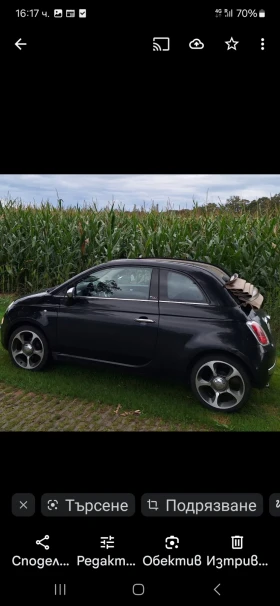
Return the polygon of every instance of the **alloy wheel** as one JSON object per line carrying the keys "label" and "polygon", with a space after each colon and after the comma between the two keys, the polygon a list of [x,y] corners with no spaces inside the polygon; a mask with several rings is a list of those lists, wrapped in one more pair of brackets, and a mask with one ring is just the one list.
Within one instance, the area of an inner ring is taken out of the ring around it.
{"label": "alloy wheel", "polygon": [[11,347],[11,354],[13,358],[17,365],[28,370],[31,370],[37,367],[41,362],[44,356],[44,346],[42,341],[40,337],[34,332],[30,330],[24,330],[20,331],[14,336]]}
{"label": "alloy wheel", "polygon": [[213,360],[203,364],[196,373],[195,380],[195,386],[200,396],[207,405],[217,409],[228,410],[238,405],[241,401],[245,392],[245,384],[241,373],[231,364],[225,361]]}

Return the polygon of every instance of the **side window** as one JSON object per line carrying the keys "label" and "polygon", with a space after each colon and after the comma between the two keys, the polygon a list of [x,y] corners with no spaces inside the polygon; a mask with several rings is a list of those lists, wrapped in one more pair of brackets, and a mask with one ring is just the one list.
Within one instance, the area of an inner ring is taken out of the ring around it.
{"label": "side window", "polygon": [[76,284],[76,295],[81,296],[107,298],[138,299],[149,300],[149,295],[152,271],[152,268],[142,267],[125,266],[123,267],[113,267],[98,271],[89,275],[84,281]]}
{"label": "side window", "polygon": [[180,302],[207,302],[203,293],[194,281],[189,277],[181,273],[172,271],[166,271],[166,288],[167,300],[171,301]]}

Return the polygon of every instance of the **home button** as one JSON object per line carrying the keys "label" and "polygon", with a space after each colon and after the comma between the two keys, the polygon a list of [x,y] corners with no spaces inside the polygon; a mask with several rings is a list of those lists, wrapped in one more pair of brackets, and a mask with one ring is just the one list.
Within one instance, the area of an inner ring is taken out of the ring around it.
{"label": "home button", "polygon": [[134,584],[132,588],[133,595],[143,595],[145,591],[145,588],[143,584]]}

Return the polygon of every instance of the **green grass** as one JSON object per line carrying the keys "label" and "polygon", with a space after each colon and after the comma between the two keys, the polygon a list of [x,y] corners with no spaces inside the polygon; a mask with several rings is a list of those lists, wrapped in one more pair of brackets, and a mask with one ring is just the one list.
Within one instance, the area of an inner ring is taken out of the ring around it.
{"label": "green grass", "polygon": [[[58,364],[52,363],[43,371],[39,373],[29,373],[16,368],[11,362],[7,351],[0,347],[0,380],[16,388],[34,392],[54,395],[59,398],[66,397],[78,398],[98,403],[108,404],[115,408],[120,403],[123,411],[140,409],[143,418],[155,419],[159,417],[167,422],[181,425],[182,429],[188,429],[193,428],[208,431],[280,431],[280,366],[279,362],[271,381],[271,387],[260,391],[253,390],[249,401],[240,412],[234,414],[216,413],[203,408],[187,388],[184,380],[173,376],[145,375],[138,376],[136,372],[105,367],[83,367],[79,365]],[[0,320],[11,299],[7,297],[0,299]]]}

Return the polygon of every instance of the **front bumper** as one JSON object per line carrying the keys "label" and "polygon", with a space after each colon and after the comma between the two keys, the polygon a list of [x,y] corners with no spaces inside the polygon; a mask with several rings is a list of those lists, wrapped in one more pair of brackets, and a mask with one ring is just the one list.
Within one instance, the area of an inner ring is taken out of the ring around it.
{"label": "front bumper", "polygon": [[6,349],[8,348],[7,341],[7,333],[8,323],[6,318],[4,315],[3,320],[0,325],[0,340],[2,345],[4,349]]}

